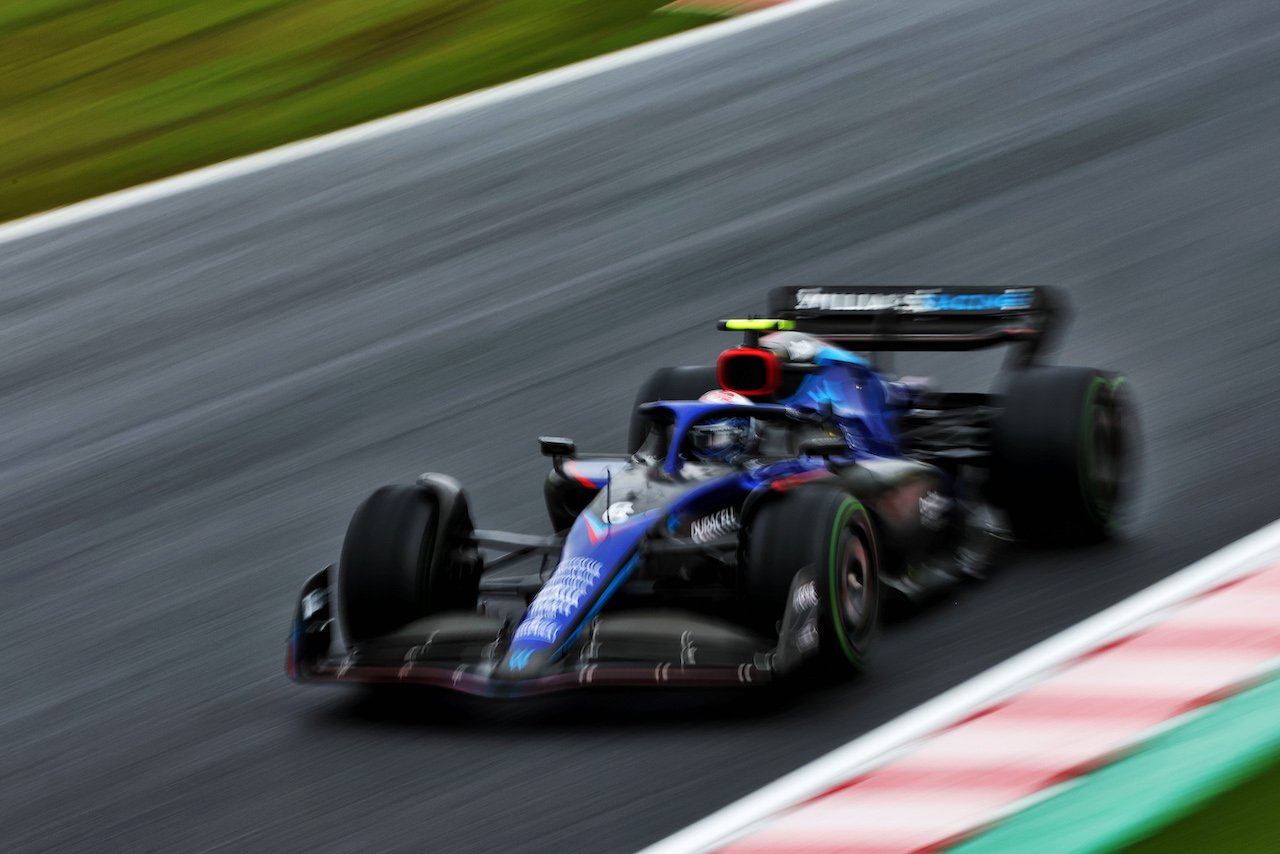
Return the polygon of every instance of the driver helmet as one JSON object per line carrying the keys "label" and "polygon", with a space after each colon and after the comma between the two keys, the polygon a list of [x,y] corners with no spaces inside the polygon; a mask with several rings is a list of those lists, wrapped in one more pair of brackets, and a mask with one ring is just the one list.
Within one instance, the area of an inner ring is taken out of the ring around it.
{"label": "driver helmet", "polygon": [[[753,434],[752,419],[741,416],[734,416],[701,423],[689,428],[689,444],[695,456],[708,461],[733,462],[747,453]],[[741,404],[750,405],[751,401],[741,394],[721,389],[705,392],[699,399],[700,402]]]}

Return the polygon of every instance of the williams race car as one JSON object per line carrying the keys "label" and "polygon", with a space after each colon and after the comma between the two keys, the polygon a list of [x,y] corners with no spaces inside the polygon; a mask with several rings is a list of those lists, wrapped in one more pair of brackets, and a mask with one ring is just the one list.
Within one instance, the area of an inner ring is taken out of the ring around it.
{"label": "williams race car", "polygon": [[[866,665],[886,597],[922,598],[965,577],[981,576],[1010,538],[1058,545],[1100,540],[1116,528],[1130,450],[1127,385],[1122,377],[1095,369],[1045,365],[1042,351],[1061,319],[1056,294],[1045,288],[882,288],[873,292],[791,287],[771,291],[766,319],[721,320],[720,329],[743,333],[743,344],[721,353],[715,365],[665,368],[654,373],[637,394],[626,454],[581,455],[569,439],[543,437],[540,449],[552,462],[543,493],[554,534],[539,536],[475,529],[462,486],[440,473],[374,491],[354,512],[338,563],[311,576],[298,598],[288,646],[287,671],[296,680],[427,684],[485,696],[518,696],[577,686],[762,684],[802,670],[834,677]],[[867,356],[880,351],[966,351],[998,345],[1010,347],[996,394],[938,392],[880,369]]]}

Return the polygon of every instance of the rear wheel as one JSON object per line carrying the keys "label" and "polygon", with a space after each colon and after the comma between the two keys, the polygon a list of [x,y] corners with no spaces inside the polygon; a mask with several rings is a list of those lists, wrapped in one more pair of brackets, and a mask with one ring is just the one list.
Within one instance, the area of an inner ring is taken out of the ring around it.
{"label": "rear wheel", "polygon": [[458,608],[475,608],[481,563],[472,538],[472,526],[465,495],[450,479],[437,477],[437,482],[380,487],[361,503],[354,514],[345,537],[338,571],[338,589],[346,637],[353,643],[384,635],[431,613]]}
{"label": "rear wheel", "polygon": [[1118,529],[1132,466],[1133,427],[1125,380],[1085,367],[1034,367],[1013,373],[1004,394],[1004,407],[993,428],[991,490],[993,501],[1007,513],[1015,535],[1025,540],[1058,545],[1096,542]]}
{"label": "rear wheel", "polygon": [[720,388],[715,365],[709,366],[686,366],[662,368],[656,371],[642,386],[635,399],[631,418],[627,450],[633,454],[641,447],[648,433],[649,422],[637,412],[641,404],[658,400],[697,400],[703,393]]}
{"label": "rear wheel", "polygon": [[874,528],[867,511],[856,498],[839,489],[816,487],[782,494],[759,509],[750,524],[745,575],[749,605],[756,628],[773,634],[785,611],[793,580],[800,571],[810,570],[818,603],[818,661],[824,669],[838,674],[865,667],[878,632],[880,593],[878,558]]}

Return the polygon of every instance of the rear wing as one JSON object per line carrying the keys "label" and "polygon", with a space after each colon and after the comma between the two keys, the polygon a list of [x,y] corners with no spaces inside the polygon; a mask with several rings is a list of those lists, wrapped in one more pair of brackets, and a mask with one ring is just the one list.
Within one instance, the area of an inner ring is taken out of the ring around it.
{"label": "rear wing", "polygon": [[945,287],[884,287],[866,288],[786,287],[772,289],[768,296],[768,317],[790,322],[785,327],[808,333],[847,349],[867,351],[966,351],[1006,344],[1018,344],[1018,360],[1029,364],[1064,318],[1060,299],[1054,290],[1044,287],[949,286]]}

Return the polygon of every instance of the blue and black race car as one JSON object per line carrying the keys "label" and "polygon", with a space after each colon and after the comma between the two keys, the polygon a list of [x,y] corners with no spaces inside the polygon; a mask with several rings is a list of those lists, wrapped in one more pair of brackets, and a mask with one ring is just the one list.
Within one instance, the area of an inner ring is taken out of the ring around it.
{"label": "blue and black race car", "polygon": [[[462,486],[445,475],[424,474],[413,484],[379,488],[356,508],[339,561],[308,579],[297,602],[288,648],[288,673],[297,680],[428,684],[486,696],[516,696],[587,685],[707,685],[763,683],[803,670],[835,677],[866,665],[886,597],[918,598],[985,570],[1008,539],[1064,544],[1103,539],[1117,526],[1132,445],[1126,380],[1096,369],[1044,365],[1044,345],[1060,320],[1059,298],[1047,288],[880,288],[875,291],[785,287],[770,292],[767,317],[720,321],[720,329],[743,333],[743,344],[721,353],[715,365],[663,368],[637,393],[626,454],[580,455],[570,439],[539,440],[552,465],[543,491],[554,535],[536,536],[475,529]],[[944,393],[892,376],[868,358],[877,351],[958,350],[1010,346],[996,394]]]}

